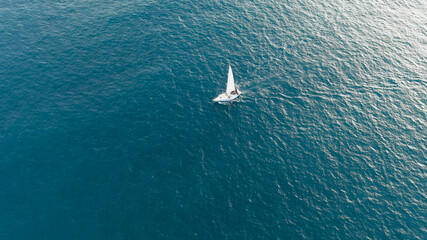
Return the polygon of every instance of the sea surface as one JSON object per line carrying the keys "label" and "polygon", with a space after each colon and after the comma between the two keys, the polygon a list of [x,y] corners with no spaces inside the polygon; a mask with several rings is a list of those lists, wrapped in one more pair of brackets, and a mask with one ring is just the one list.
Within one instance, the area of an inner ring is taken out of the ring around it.
{"label": "sea surface", "polygon": [[[0,239],[427,239],[427,2],[420,0],[373,0],[253,1],[127,0],[49,0],[0,0]],[[225,90],[228,64],[243,95],[238,101],[227,105],[215,104],[211,100]]]}

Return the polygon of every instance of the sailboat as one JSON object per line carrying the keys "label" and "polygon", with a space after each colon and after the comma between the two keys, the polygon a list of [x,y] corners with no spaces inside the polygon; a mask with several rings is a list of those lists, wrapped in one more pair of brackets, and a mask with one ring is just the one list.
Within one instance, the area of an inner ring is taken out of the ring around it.
{"label": "sailboat", "polygon": [[215,102],[228,102],[232,101],[238,97],[239,97],[241,93],[237,88],[234,83],[234,79],[232,70],[230,64],[229,66],[226,91],[212,100]]}

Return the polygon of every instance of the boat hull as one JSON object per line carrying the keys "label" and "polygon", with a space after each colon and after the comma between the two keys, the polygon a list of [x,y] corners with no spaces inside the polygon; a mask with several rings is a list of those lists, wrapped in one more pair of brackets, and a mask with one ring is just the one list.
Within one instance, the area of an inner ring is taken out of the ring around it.
{"label": "boat hull", "polygon": [[240,92],[236,93],[238,94],[231,94],[223,93],[219,95],[219,96],[212,100],[215,102],[230,102],[234,100],[240,96]]}

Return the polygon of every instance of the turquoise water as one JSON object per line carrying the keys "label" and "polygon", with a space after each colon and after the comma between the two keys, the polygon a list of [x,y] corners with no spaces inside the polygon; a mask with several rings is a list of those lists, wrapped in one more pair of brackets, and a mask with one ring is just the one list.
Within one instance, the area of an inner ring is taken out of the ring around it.
{"label": "turquoise water", "polygon": [[[426,239],[427,233],[427,14],[427,5],[421,1],[398,0],[393,2],[377,0],[352,2],[339,0],[321,1],[139,1],[2,1],[0,11],[0,239]],[[243,94],[240,100],[230,105],[213,104],[212,99],[224,90],[228,64],[232,65],[236,82]]]}

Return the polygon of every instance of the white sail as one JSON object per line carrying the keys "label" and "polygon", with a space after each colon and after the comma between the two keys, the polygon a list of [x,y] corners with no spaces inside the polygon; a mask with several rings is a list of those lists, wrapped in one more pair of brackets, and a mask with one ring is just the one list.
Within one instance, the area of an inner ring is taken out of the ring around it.
{"label": "white sail", "polygon": [[226,93],[229,94],[233,91],[235,90],[234,79],[231,67],[229,64],[229,69],[227,83]]}

